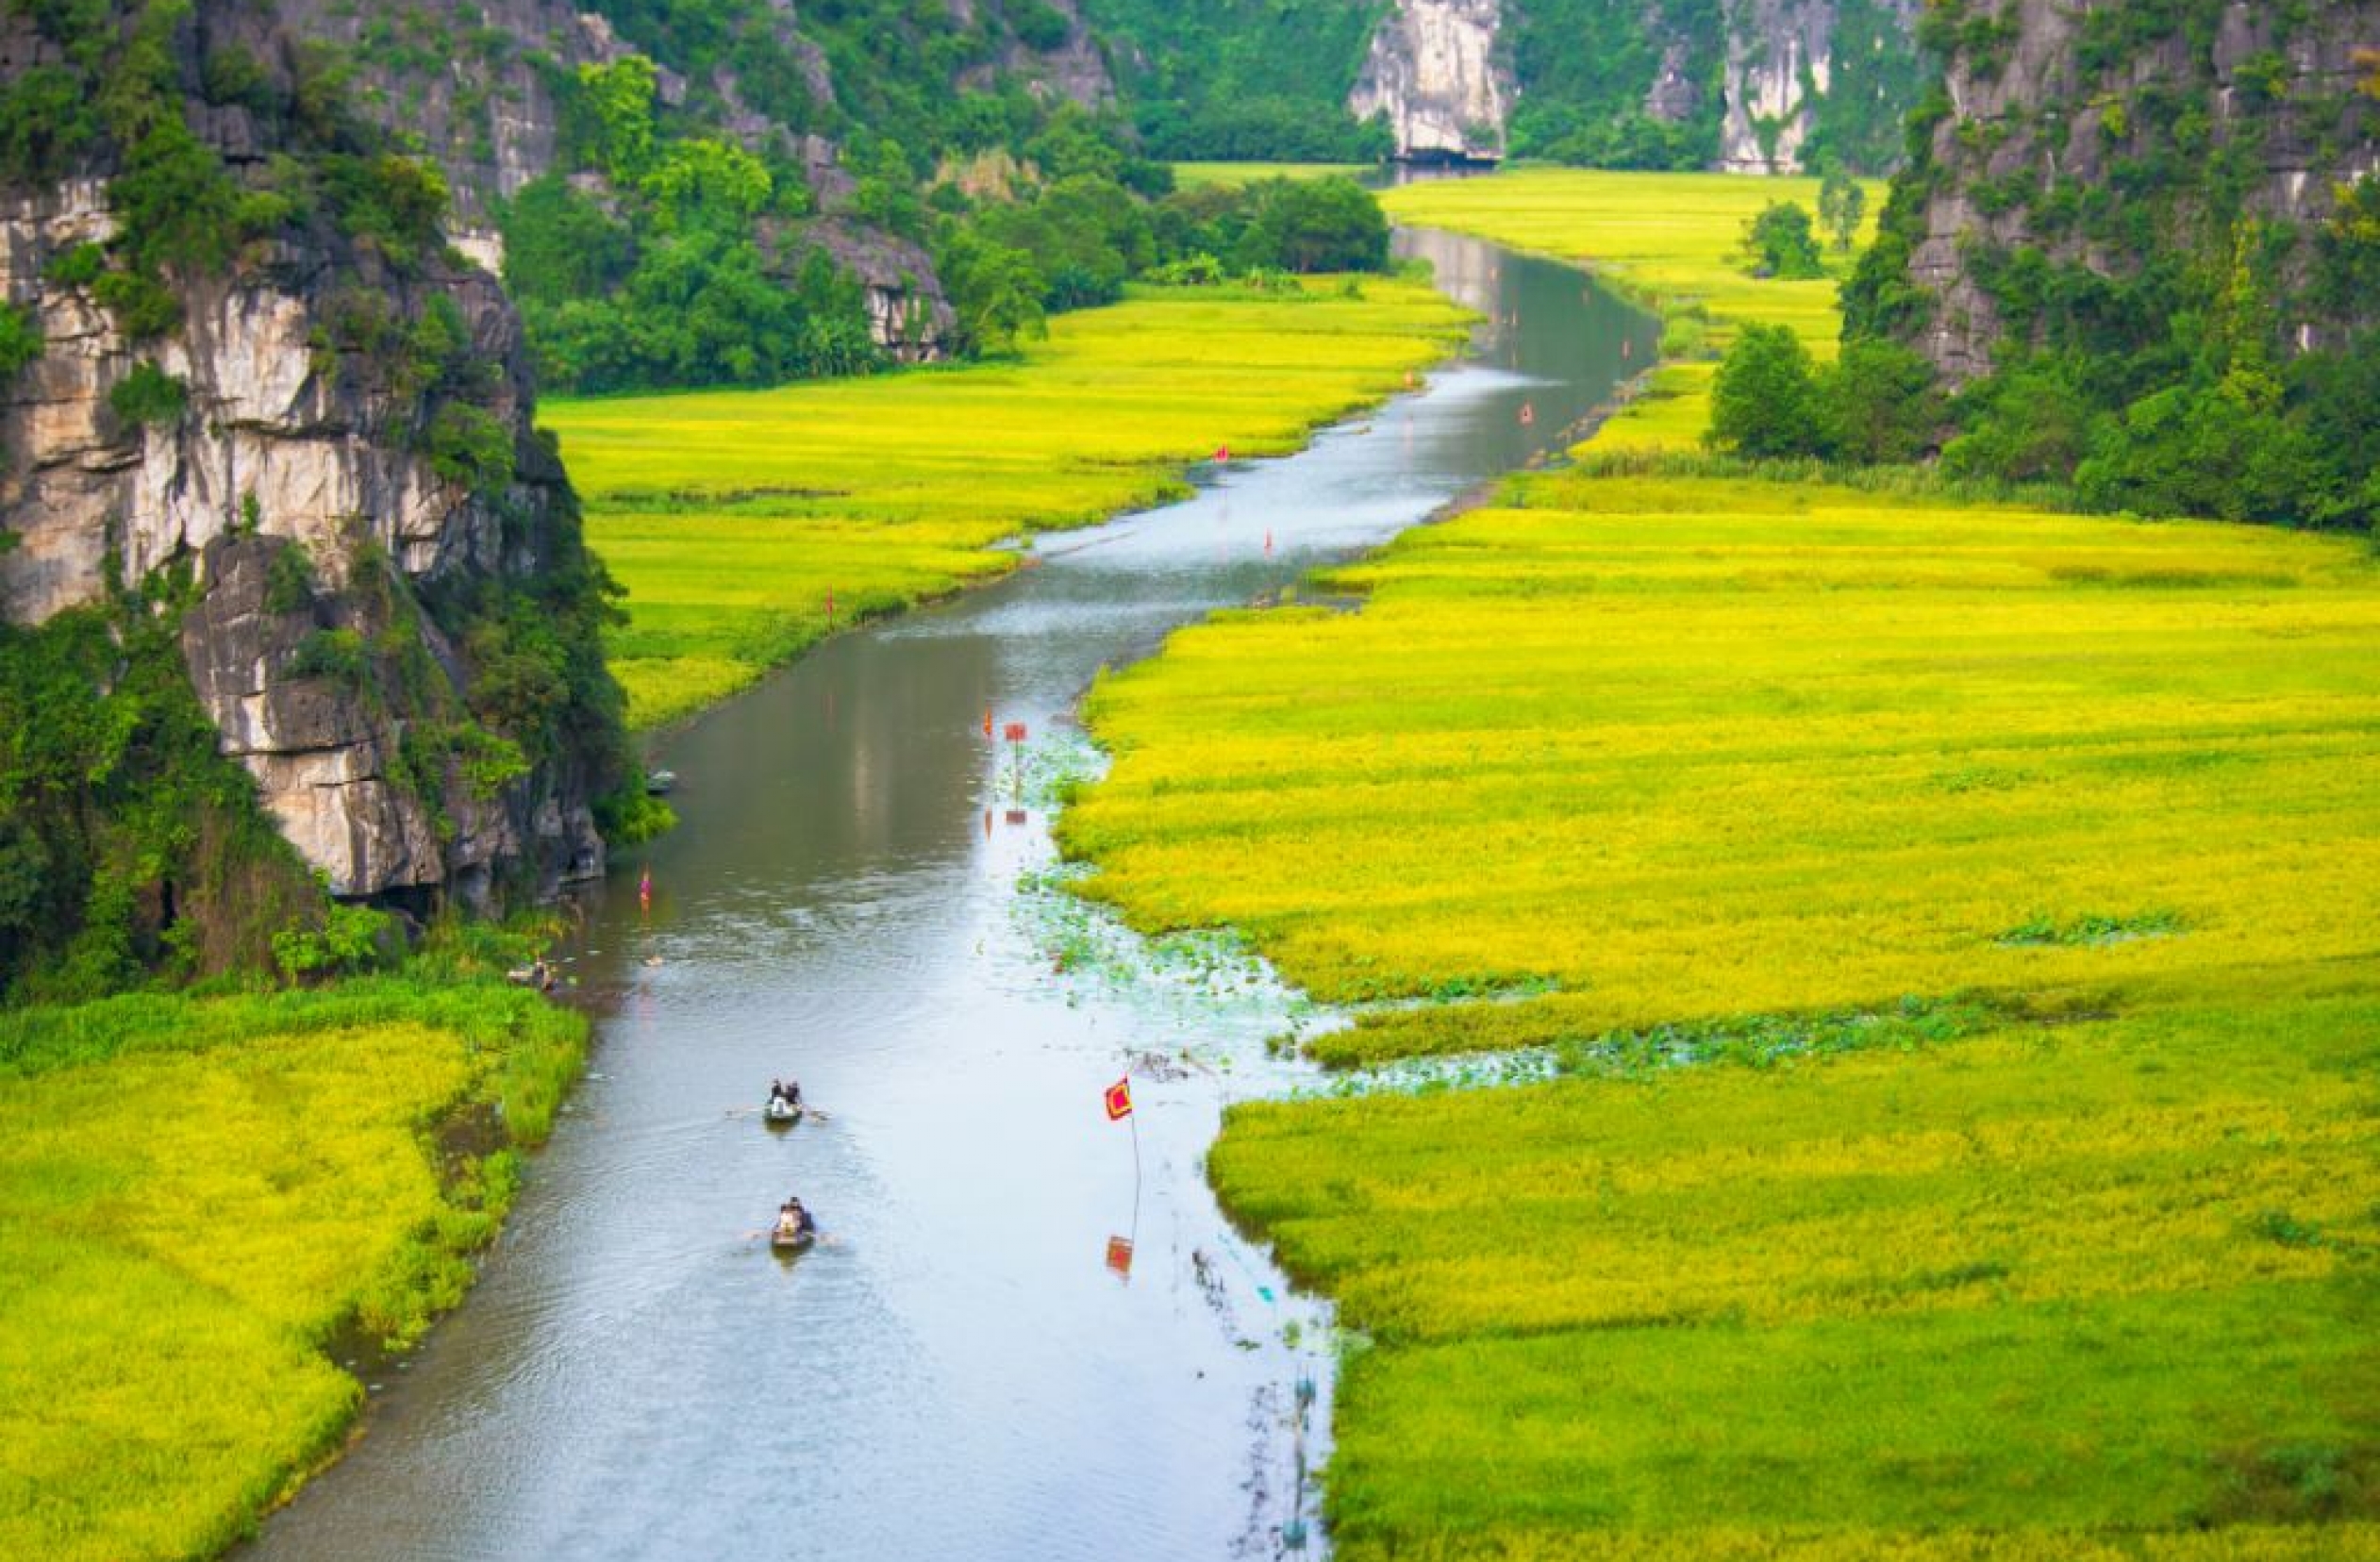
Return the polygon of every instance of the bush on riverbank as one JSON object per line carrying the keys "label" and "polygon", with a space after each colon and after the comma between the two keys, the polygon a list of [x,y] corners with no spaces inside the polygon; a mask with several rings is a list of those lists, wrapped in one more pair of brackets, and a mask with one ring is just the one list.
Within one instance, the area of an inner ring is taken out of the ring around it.
{"label": "bush on riverbank", "polygon": [[147,994],[0,1017],[0,1554],[98,1561],[210,1554],[241,1533],[293,1478],[333,1451],[363,1391],[326,1354],[335,1338],[406,1344],[469,1284],[471,1253],[492,1237],[518,1174],[512,1146],[541,1142],[584,1053],[585,1022],[526,991],[484,981],[450,986],[428,970],[317,991],[208,999]]}

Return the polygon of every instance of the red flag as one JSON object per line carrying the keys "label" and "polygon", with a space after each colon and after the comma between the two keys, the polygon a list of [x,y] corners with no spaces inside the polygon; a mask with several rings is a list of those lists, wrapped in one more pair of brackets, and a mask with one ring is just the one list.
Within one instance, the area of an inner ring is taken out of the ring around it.
{"label": "red flag", "polygon": [[1107,1117],[1112,1122],[1127,1117],[1133,1112],[1133,1104],[1127,1076],[1119,1080],[1106,1089],[1105,1102]]}
{"label": "red flag", "polygon": [[1133,1239],[1123,1237],[1112,1236],[1107,1239],[1106,1267],[1127,1281],[1130,1274],[1134,1247]]}
{"label": "red flag", "polygon": [[1004,724],[1003,733],[1005,739],[1012,744],[1022,743],[1026,739],[1028,732],[1026,723],[1020,722],[1010,722]]}

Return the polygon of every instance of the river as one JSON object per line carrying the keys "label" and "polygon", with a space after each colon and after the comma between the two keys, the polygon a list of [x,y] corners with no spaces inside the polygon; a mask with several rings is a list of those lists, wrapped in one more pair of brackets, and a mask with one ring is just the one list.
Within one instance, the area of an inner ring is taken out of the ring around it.
{"label": "river", "polygon": [[[1469,356],[1390,405],[1325,433],[1298,457],[1207,471],[1187,502],[1039,540],[1033,568],[942,607],[839,639],[663,743],[683,827],[620,863],[589,911],[570,965],[599,1017],[591,1064],[469,1300],[408,1360],[374,1371],[362,1438],[241,1552],[253,1562],[529,1558],[1210,1559],[1325,1550],[1305,1471],[1326,1451],[1332,1356],[1324,1307],[1296,1295],[1220,1215],[1201,1170],[1223,1104],[1305,1076],[1265,1052],[1294,997],[1235,970],[1078,958],[1085,917],[1070,899],[1019,887],[1056,856],[1036,789],[1012,796],[1012,756],[982,721],[1025,723],[1035,766],[1069,751],[1070,712],[1097,669],[1147,655],[1168,630],[1366,549],[1550,446],[1654,351],[1653,324],[1564,269],[1449,235],[1400,233],[1451,293],[1490,317]],[[791,1261],[749,1238],[795,1189],[818,1214],[828,1242]],[[749,1112],[780,1073],[831,1116],[773,1132]],[[1137,1112],[1111,1123],[1101,1092],[1130,1068]]]}

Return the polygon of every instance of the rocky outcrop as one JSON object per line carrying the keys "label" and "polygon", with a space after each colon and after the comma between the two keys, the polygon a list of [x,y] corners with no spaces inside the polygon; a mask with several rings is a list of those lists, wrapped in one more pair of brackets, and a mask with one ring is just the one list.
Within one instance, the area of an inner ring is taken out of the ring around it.
{"label": "rocky outcrop", "polygon": [[[525,184],[555,168],[563,130],[557,85],[585,65],[610,64],[631,51],[606,20],[562,0],[450,0],[403,7],[358,7],[350,0],[276,0],[281,24],[311,43],[341,49],[350,78],[353,109],[402,134],[444,171],[454,200],[454,234],[458,247],[491,271],[502,271],[497,208]],[[663,71],[659,90],[665,101],[684,101],[688,83],[675,73]]]}
{"label": "rocky outcrop", "polygon": [[[2319,7],[2294,25],[2276,8],[2238,2],[2224,7],[2212,36],[2195,39],[2179,25],[2124,34],[2121,17],[2050,0],[2013,0],[1997,6],[1970,2],[1938,8],[1939,36],[1953,44],[1945,82],[1947,109],[1932,126],[1926,160],[1895,190],[1898,235],[1922,323],[1900,330],[1956,385],[1986,374],[2009,324],[1993,270],[2020,251],[2109,277],[2134,274],[2161,252],[2188,251],[2210,241],[2198,227],[2209,210],[2209,170],[2221,162],[2240,181],[2220,198],[2278,233],[2310,234],[2331,214],[2338,188],[2380,173],[2380,63],[2356,57],[2380,43],[2380,5],[2369,0]],[[2300,286],[2281,291],[2299,314],[2286,334],[2303,350],[2339,341],[2343,320]],[[2120,170],[2127,182],[2121,219],[2104,191]]]}
{"label": "rocky outcrop", "polygon": [[1506,125],[1514,91],[1511,73],[1499,52],[1499,32],[1503,23],[1501,0],[1400,0],[1373,36],[1370,50],[1348,100],[1349,110],[1361,121],[1384,115],[1394,138],[1395,156],[1406,161],[1494,161],[1504,157]]}
{"label": "rocky outcrop", "polygon": [[[1717,167],[1742,173],[1799,172],[1815,144],[1854,166],[1875,168],[1890,157],[1916,80],[1914,29],[1920,0],[1725,0],[1715,7],[1672,0],[1601,0],[1556,22],[1493,0],[1399,0],[1379,25],[1347,107],[1357,117],[1385,116],[1403,159],[1490,160],[1502,157],[1509,140],[1533,155],[1630,160],[1649,155],[1643,125],[1668,127],[1658,157],[1714,156]],[[1603,62],[1587,79],[1574,67],[1582,52]]]}
{"label": "rocky outcrop", "polygon": [[1726,172],[1759,174],[1805,172],[1808,150],[1831,119],[1838,133],[1830,154],[1853,164],[1873,165],[1879,140],[1897,146],[1900,115],[1907,108],[1918,0],[1726,0],[1726,49],[1719,166]]}
{"label": "rocky outcrop", "polygon": [[797,274],[803,258],[821,250],[861,286],[872,341],[895,362],[910,364],[940,360],[949,355],[957,337],[957,315],[940,289],[929,255],[911,241],[843,220],[831,219],[805,224],[777,238],[773,247],[783,258],[788,276]]}
{"label": "rocky outcrop", "polygon": [[1793,173],[1802,169],[1801,152],[1811,132],[1813,101],[1830,91],[1833,76],[1832,38],[1836,15],[1831,0],[1730,0],[1720,160],[1723,171],[1748,174]]}
{"label": "rocky outcrop", "polygon": [[[17,540],[0,557],[0,617],[27,625],[144,582],[186,574],[183,655],[203,705],[291,840],[340,895],[482,901],[503,881],[544,889],[602,867],[591,800],[615,779],[617,719],[582,708],[587,691],[555,690],[530,730],[493,731],[474,713],[502,645],[504,603],[519,597],[564,613],[585,570],[575,502],[553,451],[533,433],[530,380],[518,319],[492,277],[458,258],[349,241],[320,218],[253,241],[225,267],[168,272],[181,324],[139,341],[103,302],[88,263],[118,232],[101,150],[91,175],[0,197],[0,290],[42,329],[45,351],[0,392],[0,525]],[[264,116],[190,115],[236,182],[292,150]],[[256,9],[203,5],[186,39],[255,37]],[[8,42],[10,58],[41,54],[40,41],[21,32]]]}

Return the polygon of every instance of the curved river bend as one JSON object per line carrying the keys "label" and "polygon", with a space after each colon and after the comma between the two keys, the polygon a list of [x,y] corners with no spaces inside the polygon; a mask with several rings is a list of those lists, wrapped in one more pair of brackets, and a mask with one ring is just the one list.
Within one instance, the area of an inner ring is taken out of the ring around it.
{"label": "curved river bend", "polygon": [[[1271,986],[1054,971],[1047,922],[1068,904],[1018,884],[1054,857],[1042,809],[1007,797],[1007,761],[980,731],[985,710],[1049,733],[1100,668],[1148,654],[1169,629],[1372,546],[1549,446],[1654,352],[1653,324],[1562,268],[1440,233],[1403,233],[1399,252],[1434,260],[1441,287],[1491,318],[1468,358],[1291,458],[1221,471],[1184,504],[1040,540],[1039,566],[950,605],[835,640],[668,742],[684,827],[645,853],[657,893],[640,908],[631,861],[591,910],[574,967],[601,1007],[592,1064],[471,1297],[410,1360],[379,1373],[365,1437],[241,1552],[249,1559],[634,1558],[1207,1559],[1323,1549],[1303,1466],[1319,1458],[1329,1418],[1328,1321],[1222,1219],[1201,1172],[1224,1102],[1297,1077],[1263,1052],[1290,998]],[[747,1237],[794,1189],[817,1211],[832,1243],[788,1264]],[[777,1133],[741,1114],[780,1072],[833,1115]],[[1136,1069],[1139,1183],[1130,1125],[1106,1121],[1100,1092],[1139,1057],[1188,1052],[1190,1068]]]}

